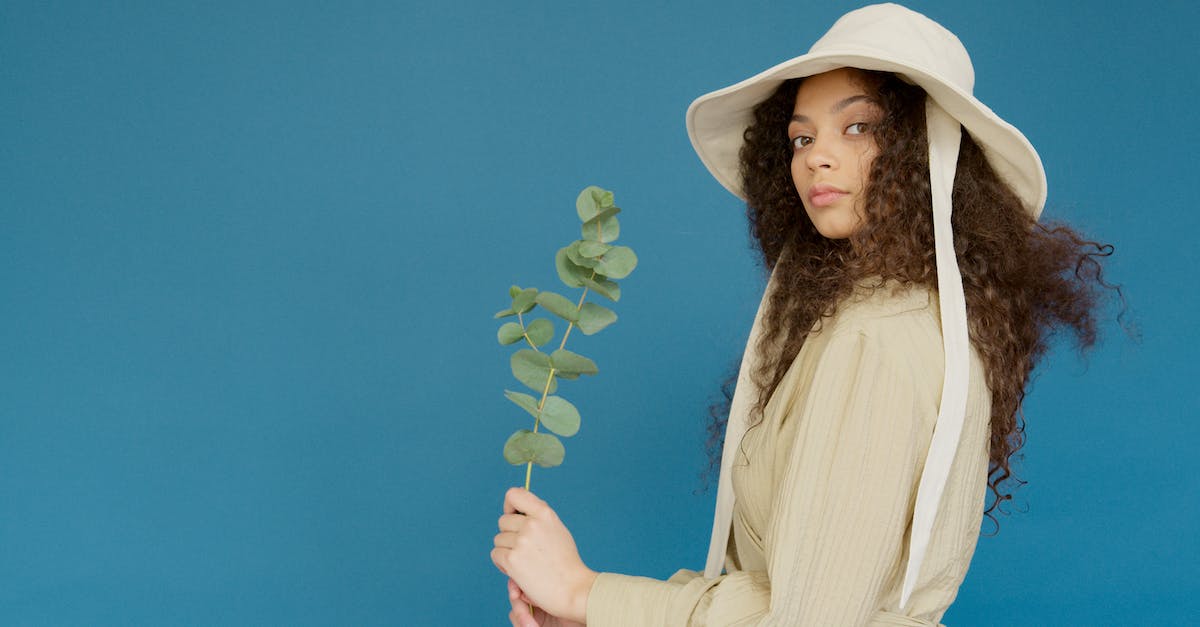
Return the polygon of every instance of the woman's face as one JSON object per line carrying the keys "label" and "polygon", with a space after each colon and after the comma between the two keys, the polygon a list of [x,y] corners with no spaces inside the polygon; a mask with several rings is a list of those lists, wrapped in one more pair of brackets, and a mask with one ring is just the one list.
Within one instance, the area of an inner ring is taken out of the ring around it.
{"label": "woman's face", "polygon": [[857,70],[842,68],[806,78],[799,87],[791,120],[787,128],[792,147],[791,173],[794,185],[814,226],[825,238],[840,239],[849,237],[865,219],[864,200],[871,164],[878,151],[872,129],[882,116],[882,111],[859,83]]}

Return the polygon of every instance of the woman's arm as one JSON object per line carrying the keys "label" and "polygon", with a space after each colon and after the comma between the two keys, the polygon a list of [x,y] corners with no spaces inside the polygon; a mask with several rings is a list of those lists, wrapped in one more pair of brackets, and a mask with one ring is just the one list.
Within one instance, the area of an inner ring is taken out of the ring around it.
{"label": "woman's arm", "polygon": [[814,625],[863,625],[881,608],[886,585],[899,571],[917,483],[935,422],[942,361],[936,336],[928,335],[926,341],[913,341],[923,327],[909,328],[900,320],[867,320],[864,327],[836,332],[816,369],[811,388],[791,411],[788,420],[799,420],[766,533],[766,557],[772,588],[771,609],[763,624]]}
{"label": "woman's arm", "polygon": [[885,584],[899,566],[915,488],[935,417],[941,364],[936,335],[928,335],[921,320],[894,320],[865,322],[867,327],[831,329],[829,342],[820,355],[806,391],[781,406],[787,421],[797,421],[781,480],[764,537],[768,572],[734,572],[708,581],[701,577],[677,583],[602,573],[593,585],[587,616],[590,627],[639,624],[686,625],[862,625],[880,606]]}

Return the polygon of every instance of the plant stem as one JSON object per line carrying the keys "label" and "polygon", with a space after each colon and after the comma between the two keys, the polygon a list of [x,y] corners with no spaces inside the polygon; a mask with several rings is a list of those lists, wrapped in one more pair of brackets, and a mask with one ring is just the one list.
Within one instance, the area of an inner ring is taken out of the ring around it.
{"label": "plant stem", "polygon": [[[543,409],[549,390],[551,384],[554,378],[555,369],[551,366],[548,376],[547,381],[544,387],[543,392],[538,404],[538,413],[535,417],[535,425],[532,433],[537,433],[540,425],[540,415]],[[525,485],[525,489],[529,490],[532,466],[532,461],[527,463],[527,467]]]}
{"label": "plant stem", "polygon": [[[575,323],[569,322],[569,323],[559,347],[560,350],[564,348],[567,339]],[[582,305],[587,295],[589,288],[586,285],[577,304],[576,310],[577,314],[581,311]],[[595,270],[593,270],[589,280],[594,280],[597,274]]]}
{"label": "plant stem", "polygon": [[[569,322],[568,326],[565,332],[559,347],[560,350],[563,349],[571,331],[575,325],[573,322]],[[588,292],[589,288],[585,287],[577,305],[577,315],[580,310]],[[593,278],[595,275],[595,271],[593,271]]]}

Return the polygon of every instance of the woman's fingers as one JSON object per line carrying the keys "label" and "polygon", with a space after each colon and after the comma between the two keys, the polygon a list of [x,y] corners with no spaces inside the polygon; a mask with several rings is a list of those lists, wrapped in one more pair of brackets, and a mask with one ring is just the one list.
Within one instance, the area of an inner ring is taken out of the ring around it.
{"label": "woman's fingers", "polygon": [[509,615],[510,620],[514,626],[521,627],[538,627],[537,619],[529,612],[530,605],[522,592],[515,582],[511,577],[508,581],[508,588],[510,603],[512,608]]}
{"label": "woman's fingers", "polygon": [[520,602],[522,604],[527,606],[532,605],[532,601],[527,597],[512,578],[508,578],[508,586],[510,601],[514,603]]}
{"label": "woman's fingers", "polygon": [[520,514],[503,514],[498,521],[498,527],[500,531],[518,532],[529,518]]}
{"label": "woman's fingers", "polygon": [[512,487],[505,493],[504,508],[505,514],[521,513],[527,516],[539,518],[554,514],[546,503],[531,492],[518,487]]}
{"label": "woman's fingers", "polygon": [[536,617],[530,613],[529,606],[522,602],[518,601],[513,607],[511,615],[515,617],[515,624],[521,627],[541,627]]}
{"label": "woman's fingers", "polygon": [[507,560],[510,549],[497,547],[492,549],[490,553],[490,557],[496,567],[504,574],[508,577],[509,573]]}

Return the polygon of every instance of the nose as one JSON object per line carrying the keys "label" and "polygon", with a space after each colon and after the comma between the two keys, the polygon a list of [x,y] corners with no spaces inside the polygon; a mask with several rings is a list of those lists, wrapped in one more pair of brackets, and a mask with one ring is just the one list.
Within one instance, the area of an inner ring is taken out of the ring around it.
{"label": "nose", "polygon": [[810,146],[805,157],[806,166],[811,170],[835,168],[838,164],[833,148],[833,142],[827,139],[823,141],[818,136]]}

